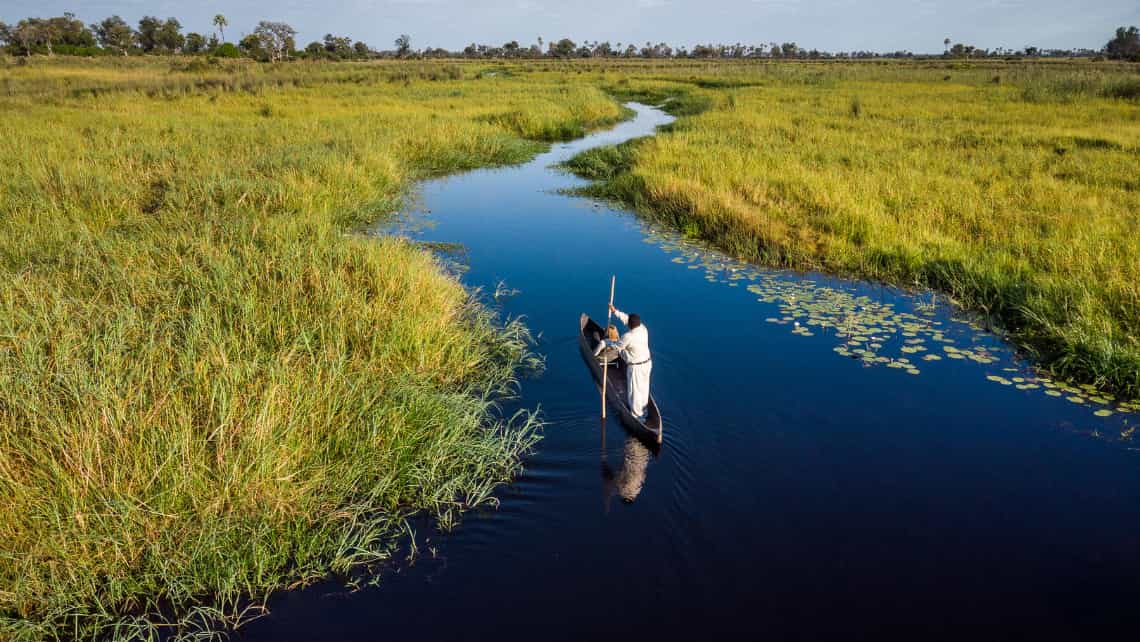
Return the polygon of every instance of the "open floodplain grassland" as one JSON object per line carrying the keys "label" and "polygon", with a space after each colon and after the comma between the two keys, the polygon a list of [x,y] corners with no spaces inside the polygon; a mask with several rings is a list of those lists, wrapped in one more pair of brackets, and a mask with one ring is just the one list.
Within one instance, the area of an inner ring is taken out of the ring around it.
{"label": "open floodplain grassland", "polygon": [[1140,398],[1140,65],[1084,61],[1000,62],[912,61],[869,63],[700,64],[594,69],[603,85],[620,95],[653,101],[673,97],[665,106],[685,116],[660,136],[587,152],[569,163],[576,172],[600,180],[589,192],[622,201],[693,236],[709,239],[735,255],[770,265],[851,275],[948,293],[961,305],[991,317],[1019,347],[1056,376]]}
{"label": "open floodplain grassland", "polygon": [[425,511],[449,525],[461,508],[490,501],[493,486],[509,478],[535,434],[529,421],[502,422],[489,406],[527,359],[525,328],[498,325],[429,254],[398,240],[363,238],[352,231],[396,207],[412,180],[449,171],[523,161],[545,147],[539,142],[573,135],[624,116],[618,104],[594,86],[531,78],[523,81],[450,65],[215,65],[181,60],[0,61],[0,458],[0,640],[146,638],[232,622],[268,591],[383,558],[413,511]]}
{"label": "open floodplain grassland", "polygon": [[18,61],[0,58],[0,476],[0,640],[150,637],[231,623],[271,590],[384,558],[415,510],[452,524],[461,508],[488,501],[535,437],[531,424],[502,422],[491,407],[527,359],[525,328],[498,323],[426,253],[404,242],[353,233],[398,207],[409,185],[426,176],[528,159],[548,141],[572,137],[626,116],[614,98],[661,102],[681,119],[656,137],[582,154],[571,165],[599,182],[591,190],[743,257],[771,265],[849,274],[947,292],[967,308],[991,315],[1018,345],[1060,375],[1135,396],[1140,390],[1140,79],[1135,66],[1079,61],[1049,63],[920,61],[869,63],[649,61],[288,63],[275,65],[182,58]]}

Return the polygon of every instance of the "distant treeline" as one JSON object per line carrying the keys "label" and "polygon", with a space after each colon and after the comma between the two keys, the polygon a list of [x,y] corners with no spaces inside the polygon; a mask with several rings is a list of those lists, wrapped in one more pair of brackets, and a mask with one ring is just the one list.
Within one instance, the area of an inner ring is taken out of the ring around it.
{"label": "distant treeline", "polygon": [[[377,50],[360,40],[329,34],[298,49],[295,29],[284,22],[263,21],[235,44],[226,41],[225,32],[229,20],[219,13],[211,22],[217,31],[208,35],[197,32],[183,33],[181,23],[175,18],[143,17],[134,28],[117,15],[87,26],[72,13],[50,18],[27,18],[12,26],[0,21],[0,47],[12,55],[79,55],[83,56],[165,54],[204,55],[274,61],[292,59],[447,58],[508,58],[527,59],[550,58],[697,58],[844,59],[907,58],[925,55],[908,51],[882,52],[865,51],[833,52],[802,48],[794,42],[750,44],[699,44],[691,48],[647,42],[642,45],[609,41],[577,42],[568,38],[547,42],[540,38],[528,46],[513,40],[502,45],[470,44],[460,52],[439,48],[413,49],[410,36],[402,35],[395,40],[393,49]],[[1017,50],[1003,48],[987,49],[944,40],[942,57],[955,58],[1062,57],[1102,57],[1140,61],[1140,33],[1135,26],[1118,28],[1114,37],[1101,49],[1042,49],[1032,46]]]}

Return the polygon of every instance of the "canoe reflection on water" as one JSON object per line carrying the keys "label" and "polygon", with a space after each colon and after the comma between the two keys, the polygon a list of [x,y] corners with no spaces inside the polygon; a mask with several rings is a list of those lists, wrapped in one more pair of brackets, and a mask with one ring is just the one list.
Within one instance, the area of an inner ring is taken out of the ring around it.
{"label": "canoe reflection on water", "polygon": [[626,434],[621,465],[615,470],[608,462],[603,453],[602,468],[603,488],[605,507],[608,513],[611,498],[615,495],[619,495],[624,503],[632,503],[641,492],[645,482],[648,464],[653,455],[651,451],[636,437]]}

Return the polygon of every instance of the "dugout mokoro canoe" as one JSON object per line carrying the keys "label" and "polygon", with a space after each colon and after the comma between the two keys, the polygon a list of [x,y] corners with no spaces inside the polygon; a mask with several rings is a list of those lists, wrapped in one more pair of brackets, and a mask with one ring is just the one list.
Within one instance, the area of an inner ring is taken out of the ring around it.
{"label": "dugout mokoro canoe", "polygon": [[[637,436],[648,441],[652,444],[661,444],[663,439],[662,418],[655,400],[651,394],[644,422],[632,414],[628,404],[626,371],[627,365],[620,359],[615,359],[610,362],[606,379],[607,387],[606,400],[609,407],[617,411],[623,424]],[[603,377],[603,364],[593,353],[597,342],[594,337],[604,336],[603,328],[583,313],[580,320],[579,344],[583,357],[586,361],[600,389]]]}

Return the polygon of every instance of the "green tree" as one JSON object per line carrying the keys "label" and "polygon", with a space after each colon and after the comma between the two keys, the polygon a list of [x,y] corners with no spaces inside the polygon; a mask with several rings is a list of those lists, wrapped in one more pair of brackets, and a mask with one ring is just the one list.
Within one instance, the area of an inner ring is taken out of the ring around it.
{"label": "green tree", "polygon": [[231,43],[225,42],[216,47],[211,51],[212,55],[222,58],[240,58],[242,55],[242,51],[238,47]]}
{"label": "green tree", "polygon": [[117,52],[125,56],[136,44],[136,33],[121,16],[115,15],[91,26],[101,46],[105,49]]}
{"label": "green tree", "polygon": [[356,41],[353,46],[354,53],[359,57],[364,58],[368,57],[371,51],[369,46],[365,42],[361,41]]}
{"label": "green tree", "polygon": [[[692,56],[700,58],[708,58],[717,57],[719,53],[718,49],[712,45],[707,45],[697,44],[692,51]],[[648,56],[643,49],[643,56]]]}
{"label": "green tree", "polygon": [[12,53],[22,53],[25,55],[30,55],[32,42],[34,38],[33,29],[29,27],[26,20],[23,20],[12,26],[4,25],[4,29],[3,38]]}
{"label": "green tree", "polygon": [[81,21],[76,18],[75,14],[69,12],[61,16],[51,18],[46,21],[50,25],[49,34],[51,35],[53,44],[74,47],[94,47],[96,43],[95,37],[91,30]]}
{"label": "green tree", "polygon": [[191,54],[197,54],[201,52],[206,48],[207,42],[203,35],[195,32],[191,32],[186,35],[185,41],[184,52]]}
{"label": "green tree", "polygon": [[294,38],[296,34],[296,30],[286,23],[280,22],[261,21],[254,30],[253,35],[258,41],[260,50],[273,62],[285,59],[294,47]]}
{"label": "green tree", "polygon": [[156,36],[157,46],[160,51],[168,53],[175,53],[181,51],[185,43],[185,38],[181,33],[181,24],[176,18],[169,18],[161,23]]}
{"label": "green tree", "polygon": [[220,38],[221,42],[225,43],[224,28],[229,25],[229,24],[225,16],[221,14],[216,14],[213,19],[212,24],[217,27],[220,33]]}
{"label": "green tree", "polygon": [[1108,57],[1116,59],[1131,59],[1140,61],[1140,32],[1135,25],[1128,28],[1120,27],[1116,30],[1115,37],[1106,44],[1104,48],[1104,52]]}
{"label": "green tree", "polygon": [[972,57],[976,50],[976,47],[960,43],[956,43],[951,47],[949,52],[952,57],[959,58],[968,58]]}
{"label": "green tree", "polygon": [[33,18],[27,20],[32,31],[32,40],[35,45],[44,47],[49,57],[54,55],[54,51],[53,47],[59,34],[57,25],[49,19]]}
{"label": "green tree", "polygon": [[138,45],[143,51],[148,53],[156,50],[158,46],[158,33],[164,23],[156,17],[152,16],[145,16],[139,20],[137,32]]}
{"label": "green tree", "polygon": [[40,18],[28,18],[20,21],[13,27],[8,28],[8,40],[13,48],[18,46],[19,51],[28,57],[37,49],[42,48],[50,56],[54,54],[53,46],[58,35],[57,26],[50,21]]}
{"label": "green tree", "polygon": [[346,37],[338,37],[331,34],[325,34],[323,41],[325,51],[335,57],[345,58],[352,55],[351,39]]}
{"label": "green tree", "polygon": [[264,60],[268,58],[266,52],[262,49],[260,39],[254,34],[250,34],[239,40],[238,47],[245,56],[258,60]]}
{"label": "green tree", "polygon": [[410,36],[406,34],[402,34],[395,40],[396,54],[397,56],[402,58],[408,56],[411,50],[411,41]]}
{"label": "green tree", "polygon": [[567,38],[562,38],[556,42],[549,44],[549,51],[550,55],[561,58],[567,58],[573,55],[577,47],[577,45],[571,40]]}

